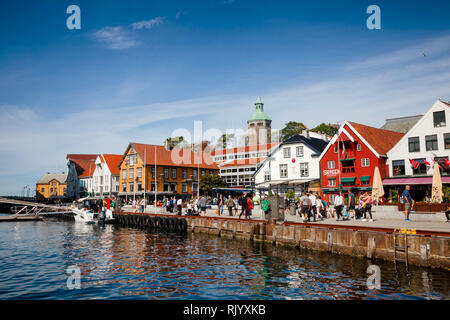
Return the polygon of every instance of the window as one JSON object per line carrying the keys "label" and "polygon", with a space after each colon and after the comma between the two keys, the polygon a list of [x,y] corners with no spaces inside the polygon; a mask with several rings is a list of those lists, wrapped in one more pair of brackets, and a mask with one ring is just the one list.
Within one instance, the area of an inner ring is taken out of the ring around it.
{"label": "window", "polygon": [[41,188],[41,191],[42,193],[45,192],[45,188]]}
{"label": "window", "polygon": [[438,146],[437,135],[428,135],[430,136],[425,136],[426,147],[426,151],[429,151],[438,150]]}
{"label": "window", "polygon": [[420,144],[419,137],[412,137],[408,139],[409,151],[410,152],[420,152]]}
{"label": "window", "polygon": [[187,179],[187,169],[182,169],[182,177],[183,179]]}
{"label": "window", "polygon": [[361,151],[361,144],[357,144],[357,151]]}
{"label": "window", "polygon": [[337,146],[338,145],[334,146],[334,153],[338,153],[338,149]]}
{"label": "window", "polygon": [[210,174],[211,176],[215,174],[214,173],[211,169],[209,172],[209,176]]}
{"label": "window", "polygon": [[309,176],[309,172],[308,163],[300,163],[300,176],[303,177],[307,177]]}
{"label": "window", "polygon": [[134,179],[134,169],[130,168],[129,173],[129,177],[130,179]]}
{"label": "window", "polygon": [[163,191],[165,192],[169,192],[169,183],[164,183],[163,187]]}
{"label": "window", "polygon": [[192,191],[198,192],[198,184],[196,183],[192,183]]}
{"label": "window", "polygon": [[171,173],[172,171],[171,177],[172,175],[172,179],[176,179],[177,177],[177,169],[176,168],[172,168],[172,169]]}
{"label": "window", "polygon": [[52,182],[52,186],[56,186],[56,182]]}
{"label": "window", "polygon": [[328,169],[335,169],[335,161],[328,161]]}
{"label": "window", "polygon": [[152,178],[155,178],[155,171],[156,173],[155,169],[156,170],[154,166],[153,168],[152,166],[151,171]]}
{"label": "window", "polygon": [[143,190],[142,187],[142,183],[140,182],[138,183],[137,184],[137,191],[142,191]]}
{"label": "window", "polygon": [[193,169],[192,171],[193,179],[197,179],[197,169]]}
{"label": "window", "polygon": [[164,168],[164,178],[167,179],[169,178],[169,169],[168,168]]}
{"label": "window", "polygon": [[364,167],[369,167],[370,165],[370,159],[368,158],[362,158],[361,161],[361,166]]}
{"label": "window", "polygon": [[436,111],[438,112],[433,112],[433,115],[434,127],[444,127],[446,126],[445,111]]}
{"label": "window", "polygon": [[351,173],[355,172],[354,164],[354,160],[342,160],[342,172],[345,173]]}
{"label": "window", "polygon": [[136,169],[138,171],[136,173],[138,178],[142,178],[142,167],[140,167]]}
{"label": "window", "polygon": [[332,179],[328,179],[328,186],[333,187],[337,186],[336,185],[336,179],[334,178],[330,178]]}
{"label": "window", "polygon": [[361,186],[370,186],[371,184],[370,178],[366,180],[365,179],[363,180],[362,178],[360,182]]}
{"label": "window", "polygon": [[172,192],[176,193],[177,191],[177,183],[172,183],[170,184],[171,188],[171,192]]}
{"label": "window", "polygon": [[206,175],[205,174],[205,170],[202,170],[201,173],[202,176]]}
{"label": "window", "polygon": [[290,147],[286,147],[288,148],[283,148],[284,159],[285,158],[290,158]]}
{"label": "window", "polygon": [[450,165],[448,165],[446,164],[449,159],[449,157],[436,157],[435,156],[434,161],[438,163],[440,167],[440,171],[441,175],[450,175]]}
{"label": "window", "polygon": [[400,176],[405,175],[405,161],[403,160],[395,160],[392,162],[393,168],[393,176]]}
{"label": "window", "polygon": [[425,159],[413,159],[414,161],[419,162],[419,166],[417,168],[413,168],[413,175],[422,175],[427,173],[427,165],[425,163]]}
{"label": "window", "polygon": [[134,192],[134,183],[130,183],[129,186],[129,190],[130,192]]}
{"label": "window", "polygon": [[182,183],[182,193],[187,193],[187,183]]}
{"label": "window", "polygon": [[280,177],[283,178],[287,178],[287,164],[281,164],[280,167]]}
{"label": "window", "polygon": [[299,157],[303,157],[304,153],[304,147],[302,146],[297,146],[296,149],[296,156]]}
{"label": "window", "polygon": [[267,169],[264,173],[264,181],[270,181],[270,171],[268,170]]}
{"label": "window", "polygon": [[444,136],[444,148],[446,149],[450,149],[450,133],[445,133]]}

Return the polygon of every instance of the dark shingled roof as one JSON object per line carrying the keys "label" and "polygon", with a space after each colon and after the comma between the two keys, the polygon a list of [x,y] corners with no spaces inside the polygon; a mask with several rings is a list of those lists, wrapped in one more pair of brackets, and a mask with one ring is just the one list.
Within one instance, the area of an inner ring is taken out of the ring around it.
{"label": "dark shingled roof", "polygon": [[321,139],[310,137],[308,138],[302,135],[298,134],[297,134],[288,139],[284,142],[283,141],[283,145],[290,144],[299,143],[301,142],[307,145],[318,153],[320,154],[325,149],[329,142]]}

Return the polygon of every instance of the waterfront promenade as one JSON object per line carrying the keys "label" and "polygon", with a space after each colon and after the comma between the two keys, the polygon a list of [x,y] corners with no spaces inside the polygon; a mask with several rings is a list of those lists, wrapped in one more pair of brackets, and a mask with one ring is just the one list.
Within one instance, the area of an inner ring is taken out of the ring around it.
{"label": "waterfront promenade", "polygon": [[[386,216],[386,214],[380,214],[380,217],[377,217],[376,207],[373,213],[373,222],[351,219],[352,220],[337,221],[336,218],[330,218],[309,222],[305,222],[300,218],[298,214],[294,215],[288,214],[285,215],[285,223],[289,223],[315,225],[327,227],[332,226],[373,228],[388,229],[410,229],[434,232],[443,233],[447,233],[450,237],[450,223],[445,222],[445,213],[429,214],[429,221],[423,221],[425,213],[411,213],[409,222],[405,221],[403,212],[397,212],[390,216]],[[205,217],[238,220],[240,209],[237,216],[233,210],[233,216],[228,216],[228,210],[224,208],[224,213],[219,216],[216,212],[216,208],[214,205],[211,209],[207,209]],[[143,213],[152,214],[160,214],[177,216],[177,214],[168,212],[163,208],[158,207],[156,209],[152,206],[148,206]],[[265,220],[263,211],[257,206],[253,211],[250,220],[255,221]],[[130,206],[125,206],[121,209],[123,213],[139,213]],[[240,220],[246,220],[243,215]],[[183,217],[185,212],[183,208]]]}

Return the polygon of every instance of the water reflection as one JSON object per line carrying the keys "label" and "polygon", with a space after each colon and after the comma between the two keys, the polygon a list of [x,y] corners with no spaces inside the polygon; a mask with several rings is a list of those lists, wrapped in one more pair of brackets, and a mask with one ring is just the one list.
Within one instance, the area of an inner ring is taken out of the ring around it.
{"label": "water reflection", "polygon": [[[228,240],[212,236],[197,234],[180,235],[151,233],[145,230],[93,225],[46,221],[18,226],[7,223],[0,225],[0,298],[63,299],[374,299],[448,299],[450,275],[448,271],[409,267],[408,271],[404,265],[377,261],[377,265],[381,268],[381,290],[369,290],[366,285],[367,276],[366,271],[371,262],[367,260],[304,250],[296,250],[245,241]],[[67,277],[65,270],[72,265],[77,265],[81,271],[81,290],[68,290],[66,286]],[[13,230],[13,236],[8,236],[8,231]]]}

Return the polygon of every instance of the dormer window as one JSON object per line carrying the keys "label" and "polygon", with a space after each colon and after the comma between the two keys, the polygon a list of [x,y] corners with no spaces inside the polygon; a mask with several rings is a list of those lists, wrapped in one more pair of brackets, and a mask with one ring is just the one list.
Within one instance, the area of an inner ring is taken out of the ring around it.
{"label": "dormer window", "polygon": [[435,127],[444,127],[446,126],[445,111],[437,111],[433,113],[434,128]]}

